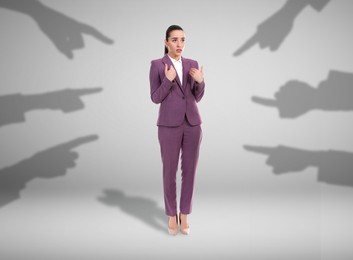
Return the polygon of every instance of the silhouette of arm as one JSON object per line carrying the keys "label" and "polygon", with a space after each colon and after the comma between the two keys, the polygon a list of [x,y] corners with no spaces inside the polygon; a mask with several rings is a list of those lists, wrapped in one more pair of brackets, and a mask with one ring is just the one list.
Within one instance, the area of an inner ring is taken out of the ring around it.
{"label": "silhouette of arm", "polygon": [[317,92],[317,108],[327,111],[353,111],[353,73],[350,73],[338,71],[330,71],[327,79],[323,81],[318,85]]}
{"label": "silhouette of arm", "polygon": [[0,0],[0,6],[11,10],[20,12],[28,15],[34,19],[42,30],[62,54],[71,59],[73,58],[73,50],[83,48],[84,46],[83,34],[87,34],[92,36],[106,44],[112,44],[113,40],[104,35],[93,27],[75,20],[44,5],[39,0]]}
{"label": "silhouette of arm", "polygon": [[4,125],[8,125],[8,124],[24,122],[25,120],[25,114],[26,108],[23,102],[23,96],[20,94],[11,94],[13,95],[0,96],[0,127]]}
{"label": "silhouette of arm", "polygon": [[0,7],[6,8],[11,10],[21,12],[30,15],[30,11],[37,8],[37,9],[45,5],[43,5],[37,0],[0,0]]}
{"label": "silhouette of arm", "polygon": [[349,186],[353,188],[353,153],[349,152],[329,150],[321,153],[320,158],[319,164],[318,181],[333,185]]}

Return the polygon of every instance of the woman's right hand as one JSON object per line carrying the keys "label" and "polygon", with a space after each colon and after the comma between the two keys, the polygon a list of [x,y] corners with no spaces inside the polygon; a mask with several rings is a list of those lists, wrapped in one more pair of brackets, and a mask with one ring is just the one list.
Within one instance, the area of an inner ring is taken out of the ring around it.
{"label": "woman's right hand", "polygon": [[169,79],[167,80],[173,81],[175,78],[177,74],[176,75],[176,71],[172,65],[171,65],[169,69],[168,70],[168,66],[169,65],[165,64],[165,76]]}

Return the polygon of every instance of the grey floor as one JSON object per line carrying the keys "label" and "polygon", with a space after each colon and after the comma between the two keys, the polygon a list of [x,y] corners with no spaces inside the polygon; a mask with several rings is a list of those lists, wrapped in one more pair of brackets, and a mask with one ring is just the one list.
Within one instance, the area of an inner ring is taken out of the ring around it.
{"label": "grey floor", "polygon": [[150,259],[160,258],[177,259],[183,258],[192,259],[287,259],[306,259],[349,260],[353,253],[351,243],[353,236],[351,220],[353,216],[351,204],[353,193],[351,189],[336,187],[330,188],[317,186],[317,191],[311,193],[276,191],[271,193],[243,192],[235,192],[213,194],[200,188],[194,199],[194,212],[190,216],[191,234],[187,236],[179,234],[175,237],[169,236],[166,230],[166,218],[163,212],[163,204],[159,193],[141,193],[112,186],[94,193],[54,194],[48,191],[44,194],[34,190],[29,189],[21,194],[21,198],[0,208],[1,231],[0,236],[0,259],[16,260],[31,259]]}

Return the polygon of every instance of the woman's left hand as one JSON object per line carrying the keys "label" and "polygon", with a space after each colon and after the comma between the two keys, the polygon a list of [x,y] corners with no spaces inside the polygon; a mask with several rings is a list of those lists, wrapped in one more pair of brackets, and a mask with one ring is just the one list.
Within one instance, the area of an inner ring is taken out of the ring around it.
{"label": "woman's left hand", "polygon": [[189,72],[189,73],[194,80],[199,83],[202,83],[204,79],[203,74],[203,66],[201,66],[200,70],[199,70],[195,68],[191,68]]}

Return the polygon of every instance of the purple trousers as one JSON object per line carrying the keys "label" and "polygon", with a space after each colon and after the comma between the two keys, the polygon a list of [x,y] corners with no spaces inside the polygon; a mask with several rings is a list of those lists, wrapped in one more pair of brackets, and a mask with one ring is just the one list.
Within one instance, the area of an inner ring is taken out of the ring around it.
{"label": "purple trousers", "polygon": [[194,183],[199,153],[199,149],[202,137],[201,125],[194,126],[190,125],[186,118],[184,122],[181,126],[175,127],[158,126],[158,135],[161,151],[161,155],[163,166],[163,183],[164,193],[165,211],[166,215],[171,216],[177,215],[177,192],[176,177],[180,153],[181,151],[181,183],[180,206],[180,212],[183,214],[187,214],[191,213],[192,207],[192,200],[194,187]]}

